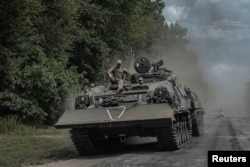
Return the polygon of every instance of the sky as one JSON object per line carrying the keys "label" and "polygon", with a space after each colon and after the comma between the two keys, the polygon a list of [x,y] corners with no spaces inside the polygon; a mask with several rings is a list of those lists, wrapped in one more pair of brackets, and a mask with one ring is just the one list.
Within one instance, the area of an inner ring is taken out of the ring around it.
{"label": "sky", "polygon": [[204,76],[204,80],[212,86],[215,90],[214,101],[214,107],[224,107],[228,110],[228,114],[235,116],[241,113],[242,115],[250,113],[244,106],[245,99],[244,96],[246,83],[250,80],[250,4],[250,0],[172,0],[162,0],[166,3],[163,13],[168,24],[178,22],[182,26],[188,28],[187,38],[189,38],[191,42],[188,46],[197,52],[199,56],[199,66]]}

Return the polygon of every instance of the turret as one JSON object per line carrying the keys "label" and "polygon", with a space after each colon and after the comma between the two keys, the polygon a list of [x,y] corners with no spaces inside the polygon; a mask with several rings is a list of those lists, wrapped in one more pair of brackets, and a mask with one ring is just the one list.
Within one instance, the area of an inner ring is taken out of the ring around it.
{"label": "turret", "polygon": [[143,77],[145,82],[150,82],[158,80],[166,80],[168,76],[172,75],[172,71],[160,66],[163,66],[164,64],[163,60],[160,60],[155,63],[151,63],[149,59],[145,57],[140,57],[136,59],[134,65],[135,71],[138,73],[131,76],[131,82],[134,83],[135,83],[138,77]]}

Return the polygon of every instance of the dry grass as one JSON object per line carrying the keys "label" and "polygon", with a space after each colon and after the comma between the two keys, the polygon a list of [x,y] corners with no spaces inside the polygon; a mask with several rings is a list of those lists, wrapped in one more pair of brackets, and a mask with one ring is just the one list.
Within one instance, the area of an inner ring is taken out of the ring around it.
{"label": "dry grass", "polygon": [[76,153],[63,137],[66,135],[63,135],[57,130],[53,127],[36,127],[24,125],[19,122],[15,122],[15,118],[5,118],[4,120],[0,118],[0,167],[20,167],[24,166],[41,164],[61,159],[65,159],[75,157]]}

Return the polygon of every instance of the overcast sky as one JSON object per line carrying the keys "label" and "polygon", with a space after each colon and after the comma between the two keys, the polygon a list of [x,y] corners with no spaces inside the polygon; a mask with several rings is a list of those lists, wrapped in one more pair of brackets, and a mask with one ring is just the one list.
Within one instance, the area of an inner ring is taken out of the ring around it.
{"label": "overcast sky", "polygon": [[172,22],[176,22],[188,29],[188,37],[191,41],[190,47],[199,53],[199,65],[201,68],[204,75],[204,80],[213,85],[218,89],[217,92],[216,100],[220,99],[222,105],[226,105],[229,103],[234,103],[241,106],[243,105],[242,101],[244,101],[243,96],[244,95],[245,83],[250,80],[250,21],[250,0],[173,0],[164,0],[166,6],[164,10],[164,15],[168,23]]}

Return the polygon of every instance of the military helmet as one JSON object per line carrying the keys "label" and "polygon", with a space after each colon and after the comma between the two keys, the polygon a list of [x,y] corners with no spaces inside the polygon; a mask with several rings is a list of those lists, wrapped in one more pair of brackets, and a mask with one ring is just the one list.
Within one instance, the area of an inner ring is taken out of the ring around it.
{"label": "military helmet", "polygon": [[139,77],[138,80],[139,81],[143,81],[143,77]]}
{"label": "military helmet", "polygon": [[117,64],[122,64],[122,61],[121,60],[117,60]]}

